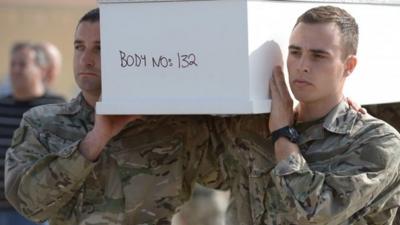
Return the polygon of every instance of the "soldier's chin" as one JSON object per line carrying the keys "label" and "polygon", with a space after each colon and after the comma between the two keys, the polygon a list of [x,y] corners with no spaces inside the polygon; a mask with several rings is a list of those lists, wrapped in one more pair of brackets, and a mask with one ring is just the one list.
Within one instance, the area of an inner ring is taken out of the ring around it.
{"label": "soldier's chin", "polygon": [[300,102],[306,102],[304,103],[308,102],[312,101],[311,95],[310,97],[309,95],[305,93],[301,93],[301,94],[299,93],[295,94],[297,93],[293,93],[294,97],[294,100]]}
{"label": "soldier's chin", "polygon": [[93,95],[99,95],[100,97],[101,91],[101,85],[93,82],[80,82],[79,86],[82,91],[85,92],[89,93]]}

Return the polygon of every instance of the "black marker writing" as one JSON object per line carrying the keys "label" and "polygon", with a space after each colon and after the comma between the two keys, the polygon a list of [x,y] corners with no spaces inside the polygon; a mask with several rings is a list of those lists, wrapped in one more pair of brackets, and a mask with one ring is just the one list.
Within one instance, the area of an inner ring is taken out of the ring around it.
{"label": "black marker writing", "polygon": [[164,56],[159,56],[158,59],[153,57],[152,59],[152,63],[153,67],[160,67],[160,66],[164,68],[168,67],[172,67],[173,66],[172,59],[170,59]]}
{"label": "black marker writing", "polygon": [[[121,68],[130,68],[134,67],[139,68],[139,67],[146,68],[146,67],[163,69],[174,68],[183,69],[191,67],[198,67],[198,64],[196,54],[192,53],[187,54],[183,54],[178,52],[175,57],[170,57],[163,55],[153,56],[149,57],[145,54],[129,54],[119,49],[119,54],[120,64]],[[147,63],[147,59],[149,59],[149,64]]]}
{"label": "black marker writing", "polygon": [[134,67],[139,67],[143,66],[146,67],[147,65],[147,59],[146,55],[140,55],[136,54],[132,55],[127,54],[124,52],[120,50],[119,52],[120,54],[120,58],[121,66],[122,68],[136,66]]}
{"label": "black marker writing", "polygon": [[181,68],[185,68],[194,65],[194,66],[198,66],[198,64],[196,62],[196,55],[192,53],[187,55],[186,54],[182,54],[178,53],[179,66],[177,67]]}

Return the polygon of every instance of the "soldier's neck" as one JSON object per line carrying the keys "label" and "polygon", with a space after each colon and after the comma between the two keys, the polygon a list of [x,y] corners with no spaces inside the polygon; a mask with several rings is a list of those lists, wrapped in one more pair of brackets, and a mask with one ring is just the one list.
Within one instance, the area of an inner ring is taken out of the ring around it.
{"label": "soldier's neck", "polygon": [[95,108],[96,102],[99,100],[100,96],[101,95],[95,94],[94,94],[86,92],[82,92],[82,94],[85,100],[91,107]]}
{"label": "soldier's neck", "polygon": [[321,101],[311,102],[299,102],[299,104],[296,108],[297,113],[298,113],[297,117],[297,121],[300,122],[308,122],[317,120],[325,116],[336,106],[344,99],[343,95],[339,96],[333,99]]}

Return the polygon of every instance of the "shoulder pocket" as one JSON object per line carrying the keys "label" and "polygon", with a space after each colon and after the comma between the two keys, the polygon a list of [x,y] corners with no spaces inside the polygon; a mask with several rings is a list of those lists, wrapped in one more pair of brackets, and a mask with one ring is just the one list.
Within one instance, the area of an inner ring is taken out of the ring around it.
{"label": "shoulder pocket", "polygon": [[25,137],[26,131],[27,128],[24,126],[22,127],[20,127],[16,130],[15,131],[13,135],[12,141],[11,142],[11,146],[12,148],[17,146],[18,145],[22,143]]}
{"label": "shoulder pocket", "polygon": [[46,146],[46,147],[50,152],[51,153],[59,154],[59,150],[60,151],[71,145],[75,142],[82,138],[80,137],[76,137],[76,139],[71,140],[54,134],[47,131],[44,131],[38,135],[41,137],[39,138],[41,143]]}

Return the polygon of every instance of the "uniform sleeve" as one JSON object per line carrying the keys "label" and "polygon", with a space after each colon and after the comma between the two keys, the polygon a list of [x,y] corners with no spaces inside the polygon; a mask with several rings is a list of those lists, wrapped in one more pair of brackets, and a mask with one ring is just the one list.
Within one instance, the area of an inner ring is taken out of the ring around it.
{"label": "uniform sleeve", "polygon": [[260,141],[267,137],[269,133],[267,129],[267,125],[268,117],[265,115],[254,115],[250,116],[243,116],[221,117],[215,116],[209,118],[208,123],[209,139],[207,152],[206,150],[200,171],[200,178],[207,178],[202,180],[205,185],[212,188],[221,189],[228,189],[232,187],[232,182],[236,177],[240,167],[247,164],[251,161],[253,156],[250,156],[246,150],[248,148],[261,150],[258,145]]}
{"label": "uniform sleeve", "polygon": [[215,137],[212,133],[213,128],[208,125],[213,124],[212,117],[203,117],[200,119],[196,119],[194,124],[192,124],[186,133],[184,163],[183,169],[184,177],[184,190],[189,198],[196,182],[208,188],[219,189],[227,189],[228,185],[228,176],[226,173],[221,160],[223,152],[218,149],[222,146],[217,146],[212,139]]}
{"label": "uniform sleeve", "polygon": [[[370,138],[364,142],[355,142],[345,154],[338,156],[343,158],[334,164],[324,165],[330,167],[329,171],[325,173],[311,170],[306,161],[301,154],[292,154],[285,160],[280,161],[271,172],[271,176],[283,200],[285,205],[295,207],[300,224],[337,224],[346,220],[351,216],[355,219],[362,217],[368,212],[370,206],[376,202],[380,201],[385,202],[397,189],[399,165],[400,142],[398,137],[393,134],[381,134]],[[395,211],[389,209],[388,212],[390,212],[385,220],[389,221],[393,219]],[[370,221],[368,224],[376,224]]]}
{"label": "uniform sleeve", "polygon": [[20,213],[35,221],[43,221],[49,218],[64,206],[74,195],[78,191],[88,175],[94,169],[95,164],[87,160],[77,151],[80,141],[76,141],[63,149],[48,149],[38,140],[39,133],[24,117],[20,126],[14,134],[11,146],[6,153],[5,172],[5,193],[8,200]]}

